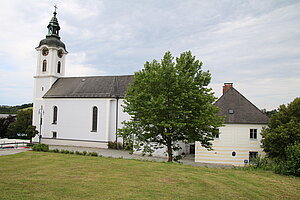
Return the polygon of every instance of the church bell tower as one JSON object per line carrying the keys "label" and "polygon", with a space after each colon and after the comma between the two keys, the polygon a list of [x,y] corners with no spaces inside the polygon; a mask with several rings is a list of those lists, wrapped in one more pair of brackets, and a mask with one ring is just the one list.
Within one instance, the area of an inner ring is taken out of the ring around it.
{"label": "church bell tower", "polygon": [[36,72],[34,78],[34,84],[33,107],[33,124],[39,132],[38,136],[34,137],[33,141],[37,142],[41,142],[42,134],[44,134],[44,126],[41,124],[44,124],[44,115],[49,114],[46,105],[45,101],[46,101],[43,97],[48,90],[49,90],[58,78],[64,77],[65,73],[65,57],[68,53],[65,45],[60,39],[59,33],[60,27],[56,16],[57,12],[56,11],[57,7],[55,5],[55,9],[53,15],[47,27],[48,31],[45,39],[41,40],[38,47],[36,47],[37,53],[37,63]]}
{"label": "church bell tower", "polygon": [[35,81],[34,95],[34,99],[41,99],[44,95],[51,87],[56,80],[61,77],[64,77],[65,73],[65,57],[67,53],[65,45],[60,39],[59,33],[60,27],[56,16],[57,12],[56,11],[57,7],[55,5],[55,11],[53,12],[53,16],[50,21],[47,27],[48,29],[48,33],[45,39],[41,40],[38,47],[36,47],[37,53],[37,64],[36,73],[34,77]]}

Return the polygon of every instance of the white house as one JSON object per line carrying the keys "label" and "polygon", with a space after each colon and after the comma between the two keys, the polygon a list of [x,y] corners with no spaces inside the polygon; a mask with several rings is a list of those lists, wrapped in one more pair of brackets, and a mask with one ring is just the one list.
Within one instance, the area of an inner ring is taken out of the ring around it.
{"label": "white house", "polygon": [[200,142],[196,142],[195,160],[196,162],[217,163],[239,165],[243,165],[252,161],[253,158],[265,153],[261,147],[261,129],[268,124],[269,118],[247,99],[234,88],[232,83],[226,83],[223,87],[223,94],[214,104],[220,108],[220,115],[225,117],[225,121],[224,126],[220,127],[219,131],[220,131],[219,137],[213,141],[213,151],[209,151],[201,146]]}
{"label": "white house", "polygon": [[116,130],[121,127],[121,122],[125,120],[129,120],[130,116],[123,112],[121,107],[128,84],[132,81],[133,75],[125,76],[105,76],[83,77],[65,77],[65,58],[68,52],[64,43],[60,40],[59,33],[60,27],[55,12],[48,26],[48,33],[45,39],[41,40],[38,47],[36,47],[37,53],[37,63],[36,74],[34,77],[34,86],[33,123],[37,128],[40,134],[33,139],[36,142],[40,141],[47,144],[83,146],[106,148],[108,141],[115,141],[118,139],[116,135]]}

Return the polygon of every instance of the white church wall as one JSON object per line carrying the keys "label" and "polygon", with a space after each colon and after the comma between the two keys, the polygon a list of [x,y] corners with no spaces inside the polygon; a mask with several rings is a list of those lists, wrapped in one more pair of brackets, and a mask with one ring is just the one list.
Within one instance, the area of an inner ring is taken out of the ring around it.
{"label": "white church wall", "polygon": [[[115,141],[116,135],[116,99],[92,98],[63,98],[51,99],[44,99],[44,103],[43,110],[44,108],[42,131],[43,142],[50,144],[64,145],[87,146],[94,147],[107,148],[107,141]],[[95,105],[98,109],[98,119],[97,126],[98,128],[96,132],[91,131],[92,129],[92,110]],[[124,113],[121,108],[120,101],[118,111],[120,118],[118,121],[118,128],[122,127],[120,120],[130,120],[129,115]],[[36,125],[39,131],[39,117],[38,110],[42,102],[36,101],[36,108],[34,111],[34,125]],[[58,108],[57,123],[53,125],[53,109],[55,105]],[[56,132],[58,138],[53,138],[53,132]],[[33,139],[36,143],[38,140],[38,136]],[[118,141],[121,141],[119,137]]]}
{"label": "white church wall", "polygon": [[[124,112],[124,107],[123,109],[124,103],[124,99],[119,99],[118,102],[118,129],[122,128],[123,126],[122,122],[123,123],[124,121],[128,121],[132,118],[131,117],[128,113]],[[123,142],[122,137],[118,137],[118,141]]]}
{"label": "white church wall", "polygon": [[[45,99],[45,103],[44,110],[45,110],[42,136],[45,138],[53,138],[53,132],[57,132],[57,139],[81,140],[85,140],[103,142],[107,142],[108,139],[106,131],[107,131],[106,115],[107,105],[110,101],[106,99],[67,99],[61,98],[59,99]],[[94,106],[98,106],[98,114],[97,131],[95,132],[92,131],[92,110]],[[58,117],[57,124],[52,124],[53,114],[53,106],[57,106],[58,110]]]}
{"label": "white church wall", "polygon": [[110,116],[109,123],[110,123],[109,125],[108,140],[111,141],[115,141],[116,139],[116,99],[112,99],[110,102],[110,107],[108,115]]}
{"label": "white church wall", "polygon": [[[249,161],[249,152],[258,152],[258,155],[264,155],[263,149],[261,147],[261,142],[260,142],[262,138],[260,133],[264,125],[258,124],[227,124],[220,128],[220,134],[218,139],[216,138],[213,142],[213,151],[209,151],[205,148],[201,146],[200,142],[196,142],[195,159],[196,162],[213,163],[227,164],[238,165],[244,165],[245,160]],[[257,129],[257,139],[250,139],[250,129]],[[235,152],[235,156],[233,156],[232,152]]]}

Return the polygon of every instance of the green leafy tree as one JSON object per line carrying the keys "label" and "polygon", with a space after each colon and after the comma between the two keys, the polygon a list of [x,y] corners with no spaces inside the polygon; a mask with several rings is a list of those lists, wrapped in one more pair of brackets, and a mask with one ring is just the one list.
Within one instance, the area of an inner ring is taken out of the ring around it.
{"label": "green leafy tree", "polygon": [[8,127],[11,123],[15,121],[15,116],[9,115],[9,116],[1,118],[0,119],[0,138],[4,138],[6,136]]}
{"label": "green leafy tree", "polygon": [[32,109],[30,108],[26,108],[28,109],[19,110],[17,113],[16,121],[12,123],[8,126],[7,136],[10,138],[21,138],[30,139],[36,135],[38,131],[34,131],[36,127],[34,126],[32,126]]}
{"label": "green leafy tree", "polygon": [[25,131],[26,137],[30,139],[30,143],[32,143],[32,138],[38,134],[38,130],[37,132],[36,127],[37,126],[29,125]]}
{"label": "green leafy tree", "polygon": [[268,125],[268,127],[262,130],[262,137],[263,137],[262,141],[264,150],[268,155],[269,157],[284,160],[286,159],[286,151],[287,147],[293,145],[298,142],[300,142],[300,97],[293,99],[295,100],[286,106],[284,105],[279,106],[277,113],[273,114]]}
{"label": "green leafy tree", "polygon": [[[194,57],[190,51],[181,54],[175,61],[170,52],[166,52],[161,62],[155,60],[146,63],[141,71],[135,73],[133,82],[127,92],[124,103],[125,103],[124,110],[132,116],[132,120],[124,123],[124,128],[120,130],[120,135],[126,135],[134,133],[134,138],[135,142],[142,142],[139,144],[158,144],[152,148],[157,148],[162,145],[167,147],[168,160],[170,163],[173,159],[173,151],[178,149],[178,141],[191,142],[200,141],[203,147],[211,148],[213,139],[218,133],[218,127],[222,125],[223,119],[216,115],[218,108],[212,104],[216,99],[213,94],[212,89],[208,87],[211,77],[210,72],[201,70],[202,63]],[[143,149],[149,149],[145,145]]]}
{"label": "green leafy tree", "polygon": [[286,149],[286,160],[281,160],[277,165],[275,169],[275,172],[287,175],[291,175],[298,176],[300,177],[300,143],[296,143],[296,144],[288,146]]}

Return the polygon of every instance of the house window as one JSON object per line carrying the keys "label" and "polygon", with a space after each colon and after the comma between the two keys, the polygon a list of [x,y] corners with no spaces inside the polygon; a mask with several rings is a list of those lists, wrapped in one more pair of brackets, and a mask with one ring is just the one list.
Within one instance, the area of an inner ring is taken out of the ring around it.
{"label": "house window", "polygon": [[53,130],[52,134],[52,138],[55,139],[57,138],[57,132],[54,132]]}
{"label": "house window", "polygon": [[257,129],[250,129],[250,139],[257,139]]}
{"label": "house window", "polygon": [[61,63],[62,62],[58,61],[57,68],[57,73],[61,73]]}
{"label": "house window", "polygon": [[42,68],[42,72],[46,72],[47,68],[47,61],[45,60],[43,60]]}
{"label": "house window", "polygon": [[233,109],[229,109],[228,112],[230,114],[234,114],[234,110]]}
{"label": "house window", "polygon": [[92,131],[95,132],[97,131],[97,127],[98,115],[98,109],[95,105],[93,108],[92,115]]}
{"label": "house window", "polygon": [[57,116],[58,110],[57,106],[54,106],[53,109],[53,120],[52,124],[57,124]]}
{"label": "house window", "polygon": [[258,152],[249,152],[249,164],[252,164],[254,162],[255,158],[259,157],[258,156]]}

